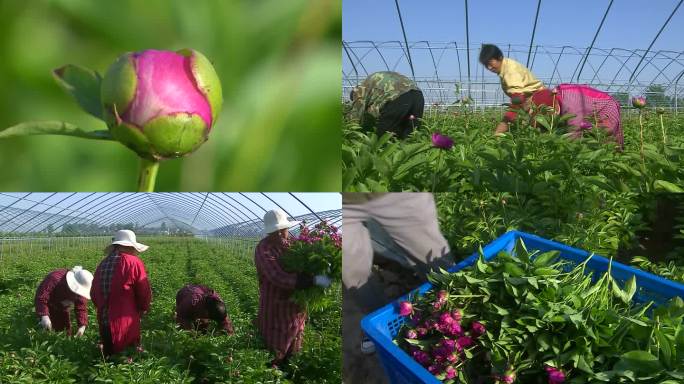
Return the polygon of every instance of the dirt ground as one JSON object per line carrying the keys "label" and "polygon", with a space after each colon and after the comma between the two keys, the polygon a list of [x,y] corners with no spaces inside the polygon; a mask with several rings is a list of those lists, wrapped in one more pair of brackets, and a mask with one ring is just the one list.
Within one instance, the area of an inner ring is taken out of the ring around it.
{"label": "dirt ground", "polygon": [[[343,383],[348,384],[364,383],[373,384],[383,384],[388,383],[384,371],[377,354],[367,355],[361,353],[360,344],[362,337],[360,325],[361,320],[365,315],[358,306],[343,297]],[[372,278],[378,279],[382,284],[385,295],[389,302],[405,294],[423,282],[411,271],[392,261],[385,260],[380,257],[376,256]]]}

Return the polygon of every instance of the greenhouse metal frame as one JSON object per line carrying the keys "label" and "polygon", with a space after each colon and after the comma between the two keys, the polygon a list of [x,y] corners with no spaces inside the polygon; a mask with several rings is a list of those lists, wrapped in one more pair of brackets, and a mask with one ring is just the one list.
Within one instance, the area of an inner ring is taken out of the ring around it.
{"label": "greenhouse metal frame", "polygon": [[[506,55],[526,64],[531,70],[542,61],[547,61],[548,73],[543,72],[536,74],[548,87],[563,83],[576,83],[587,84],[612,94],[624,96],[618,99],[625,105],[627,95],[644,95],[656,100],[650,104],[672,109],[676,112],[684,107],[684,80],[684,51],[662,50],[651,50],[654,44],[676,14],[684,0],[680,0],[660,27],[648,47],[639,49],[611,48],[602,48],[595,46],[606,18],[613,4],[613,0],[608,3],[600,23],[596,28],[593,39],[587,47],[539,45],[534,42],[542,0],[538,0],[536,13],[531,33],[529,45],[496,43]],[[403,40],[383,41],[342,41],[343,99],[347,99],[350,90],[374,71],[397,71],[414,79],[423,92],[428,108],[447,108],[454,105],[467,96],[473,100],[471,106],[477,108],[500,106],[508,100],[501,90],[498,77],[490,73],[480,64],[475,65],[482,43],[474,44],[469,39],[468,1],[464,0],[465,28],[465,42],[410,41],[407,37],[399,0],[395,0],[397,18],[401,27]]]}

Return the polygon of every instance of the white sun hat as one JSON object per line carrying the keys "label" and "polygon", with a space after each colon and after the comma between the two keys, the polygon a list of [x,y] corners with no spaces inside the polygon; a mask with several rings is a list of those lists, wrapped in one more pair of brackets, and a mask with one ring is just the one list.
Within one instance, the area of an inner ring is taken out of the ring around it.
{"label": "white sun hat", "polygon": [[91,299],[90,294],[91,287],[93,276],[90,272],[82,268],[82,266],[75,266],[73,269],[67,272],[66,277],[67,284],[70,290],[75,293],[89,300]]}
{"label": "white sun hat", "polygon": [[115,233],[111,245],[119,245],[133,247],[139,252],[144,252],[149,248],[148,246],[137,242],[135,233],[130,230],[120,230]]}
{"label": "white sun hat", "polygon": [[291,221],[287,218],[287,214],[283,210],[279,209],[272,209],[274,210],[267,211],[264,216],[264,233],[269,234],[274,232],[286,228],[290,228],[302,222],[300,221]]}

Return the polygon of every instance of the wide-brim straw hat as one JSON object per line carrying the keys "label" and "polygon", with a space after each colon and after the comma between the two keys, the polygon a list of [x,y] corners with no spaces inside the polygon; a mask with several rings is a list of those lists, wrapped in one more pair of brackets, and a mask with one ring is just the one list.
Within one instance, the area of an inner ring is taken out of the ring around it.
{"label": "wide-brim straw hat", "polygon": [[135,233],[130,230],[118,230],[114,235],[111,245],[118,245],[131,247],[135,248],[139,252],[143,252],[147,250],[149,246],[137,242]]}
{"label": "wide-brim straw hat", "polygon": [[67,272],[66,277],[67,284],[70,290],[75,293],[89,300],[91,300],[90,293],[93,277],[92,273],[84,269],[80,266],[75,266],[73,269]]}
{"label": "wide-brim straw hat", "polygon": [[275,209],[266,212],[264,216],[264,233],[269,234],[279,230],[292,227],[301,223],[301,221],[290,221],[284,211],[280,209]]}

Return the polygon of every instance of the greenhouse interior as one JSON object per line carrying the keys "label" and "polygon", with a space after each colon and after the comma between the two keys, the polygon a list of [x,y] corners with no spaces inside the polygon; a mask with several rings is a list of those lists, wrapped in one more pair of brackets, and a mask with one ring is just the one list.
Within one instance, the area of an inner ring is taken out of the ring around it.
{"label": "greenhouse interior", "polygon": [[[303,338],[304,349],[280,370],[269,367],[273,355],[264,345],[254,323],[259,307],[259,284],[255,262],[255,248],[264,237],[264,214],[279,208],[293,221],[303,224],[291,228],[290,235],[295,237],[305,228],[312,231],[324,224],[333,228],[341,226],[341,197],[339,193],[82,193],[0,193],[0,300],[4,304],[0,316],[0,382],[98,382],[104,380],[135,382],[274,382],[287,379],[296,382],[340,382],[340,285],[335,281],[329,289],[329,305],[324,309],[310,308]],[[41,331],[33,306],[37,288],[46,274],[56,269],[80,266],[94,274],[117,230],[133,230],[139,242],[150,247],[140,254],[151,285],[152,305],[142,320],[141,348],[120,365],[105,359],[98,349],[98,332],[94,305],[89,305],[90,320],[84,336],[75,338]],[[201,284],[215,290],[225,302],[226,312],[234,327],[234,335],[227,336],[213,329],[207,334],[177,330],[174,320],[176,292],[186,284]]]}

